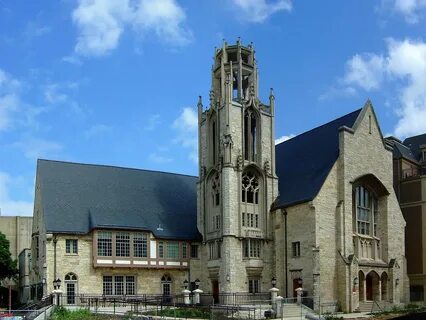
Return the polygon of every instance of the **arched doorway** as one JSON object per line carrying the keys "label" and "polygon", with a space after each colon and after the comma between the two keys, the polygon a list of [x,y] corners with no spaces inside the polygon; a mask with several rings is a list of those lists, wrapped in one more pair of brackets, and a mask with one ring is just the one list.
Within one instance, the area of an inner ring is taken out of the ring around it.
{"label": "arched doorway", "polygon": [[359,282],[359,301],[365,301],[366,299],[366,295],[365,297],[366,292],[365,283],[365,276],[363,272],[361,271],[359,271],[359,276],[358,274]]}
{"label": "arched doorway", "polygon": [[375,271],[370,271],[367,275],[365,280],[366,290],[366,300],[380,300],[379,281],[380,277],[378,275]]}
{"label": "arched doorway", "polygon": [[72,273],[68,273],[65,277],[65,283],[66,297],[66,301],[68,305],[74,305],[76,301],[75,296],[76,298],[77,292],[77,288],[78,280],[76,274]]}

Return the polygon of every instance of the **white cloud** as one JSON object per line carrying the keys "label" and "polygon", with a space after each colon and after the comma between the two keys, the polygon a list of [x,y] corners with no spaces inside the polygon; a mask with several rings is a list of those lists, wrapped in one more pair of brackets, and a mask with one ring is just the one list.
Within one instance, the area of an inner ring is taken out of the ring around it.
{"label": "white cloud", "polygon": [[419,11],[420,11],[426,8],[426,0],[394,0],[394,9],[405,17],[405,20],[409,23],[414,24],[419,22]]}
{"label": "white cloud", "polygon": [[21,117],[23,109],[22,102],[19,93],[21,85],[21,82],[14,78],[3,70],[0,68],[0,131],[5,131],[11,128],[18,122]]}
{"label": "white cloud", "polygon": [[177,131],[177,136],[174,140],[175,143],[179,143],[184,147],[189,149],[190,151],[189,157],[194,163],[198,163],[198,116],[195,110],[188,107],[183,109],[182,113],[179,116],[173,123],[173,128]]}
{"label": "white cloud", "polygon": [[155,115],[151,115],[148,119],[148,122],[146,126],[144,127],[146,131],[151,131],[157,127],[160,123],[160,115],[158,114],[153,114]]}
{"label": "white cloud", "polygon": [[21,140],[16,142],[11,145],[15,147],[23,152],[25,157],[31,160],[34,160],[40,158],[49,158],[56,157],[62,153],[63,147],[61,144],[51,141],[40,138],[31,137],[29,136],[24,136]]}
{"label": "white cloud", "polygon": [[280,137],[276,139],[275,140],[275,145],[276,145],[283,142],[288,140],[296,136],[293,134],[289,134],[291,135],[285,135]]}
{"label": "white cloud", "polygon": [[23,200],[15,200],[11,199],[8,191],[11,184],[14,179],[4,172],[0,172],[0,203],[1,215],[25,215],[27,216],[32,215],[33,209],[33,203]]}
{"label": "white cloud", "polygon": [[168,157],[161,155],[157,153],[152,153],[149,155],[149,159],[151,162],[158,163],[168,163],[172,162],[172,159]]}
{"label": "white cloud", "polygon": [[111,132],[112,130],[113,129],[109,126],[102,124],[96,124],[87,129],[84,134],[87,139],[92,138],[96,136],[100,136]]}
{"label": "white cloud", "polygon": [[49,84],[44,87],[44,98],[47,103],[51,105],[65,105],[73,112],[78,115],[85,115],[85,111],[81,105],[73,98],[73,94],[79,85],[77,82],[65,82],[63,83],[53,83]]}
{"label": "white cloud", "polygon": [[235,6],[242,10],[245,19],[251,22],[255,22],[259,23],[264,21],[268,18],[273,14],[280,11],[292,11],[292,2],[289,0],[276,0],[272,1],[262,0],[232,0]]}
{"label": "white cloud", "polygon": [[383,79],[384,67],[385,62],[384,57],[373,54],[369,54],[359,55],[357,54],[349,60],[346,64],[346,72],[345,76],[343,80],[345,84],[353,84],[357,85],[366,90],[377,89],[380,85]]}
{"label": "white cloud", "polygon": [[188,43],[191,38],[191,32],[183,26],[186,19],[185,11],[179,6],[175,0],[116,0],[112,1],[100,0],[80,0],[78,6],[73,12],[72,17],[79,30],[75,52],[81,55],[92,56],[99,56],[107,54],[117,47],[121,36],[125,29],[130,27],[143,34],[144,33],[154,32],[157,36],[166,42],[176,45],[182,45]]}
{"label": "white cloud", "polygon": [[399,107],[396,110],[399,120],[394,130],[396,136],[403,137],[414,135],[426,132],[426,42],[419,41],[415,41],[407,39],[400,41],[389,38],[387,49],[385,56],[372,54],[364,55],[356,55],[348,62],[348,66],[344,80],[345,85],[358,87],[368,91],[379,89],[382,83],[390,83],[399,87],[398,94]]}
{"label": "white cloud", "polygon": [[73,55],[64,56],[61,60],[64,62],[65,62],[76,65],[82,65],[82,61],[75,55],[71,54]]}

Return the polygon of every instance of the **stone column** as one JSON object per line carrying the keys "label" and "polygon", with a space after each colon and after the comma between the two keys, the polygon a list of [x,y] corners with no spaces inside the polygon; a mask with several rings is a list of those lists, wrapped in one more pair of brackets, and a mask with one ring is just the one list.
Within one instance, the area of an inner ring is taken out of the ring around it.
{"label": "stone column", "polygon": [[182,293],[184,297],[184,303],[185,305],[189,305],[190,303],[190,299],[189,294],[190,296],[190,291],[186,289],[185,289],[181,291],[183,292]]}
{"label": "stone column", "polygon": [[379,277],[378,284],[378,301],[382,301],[383,300],[382,297],[382,285],[381,280]]}
{"label": "stone column", "polygon": [[199,289],[195,289],[193,292],[194,296],[194,300],[193,303],[196,304],[200,304],[200,294],[204,292],[203,291]]}
{"label": "stone column", "polygon": [[367,292],[366,287],[366,277],[365,275],[363,282],[363,301],[365,302],[367,300],[366,293]]}
{"label": "stone column", "polygon": [[284,298],[282,296],[278,296],[277,298],[276,296],[276,308],[275,313],[276,311],[276,316],[274,317],[278,318],[283,316],[283,308]]}
{"label": "stone column", "polygon": [[270,289],[269,290],[271,294],[271,302],[273,305],[276,301],[276,300],[279,290],[279,289],[274,287]]}
{"label": "stone column", "polygon": [[297,297],[297,303],[300,304],[302,303],[302,300],[303,288],[300,287],[296,289]]}

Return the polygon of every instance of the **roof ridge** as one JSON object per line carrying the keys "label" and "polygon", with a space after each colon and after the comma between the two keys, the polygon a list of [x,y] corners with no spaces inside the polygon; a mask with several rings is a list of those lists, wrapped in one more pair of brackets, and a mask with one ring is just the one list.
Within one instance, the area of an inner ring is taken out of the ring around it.
{"label": "roof ridge", "polygon": [[170,172],[155,170],[136,168],[112,165],[105,164],[101,164],[85,163],[70,161],[57,160],[47,159],[43,159],[39,158],[36,162],[43,161],[48,162],[52,162],[76,165],[87,166],[103,167],[112,168],[129,170],[133,170],[147,172],[160,173],[174,175],[198,178],[198,176],[185,174]]}
{"label": "roof ridge", "polygon": [[301,133],[295,136],[276,145],[277,146],[281,144],[289,141],[304,135],[320,128],[328,125],[343,118],[353,114],[357,112],[359,112],[364,108],[360,108],[358,109],[353,111],[349,113],[334,119],[328,122],[313,128],[307,131]]}
{"label": "roof ridge", "polygon": [[420,134],[413,136],[405,138],[403,142],[403,144],[406,140],[419,137],[422,136],[426,136],[426,133],[421,133],[423,134]]}

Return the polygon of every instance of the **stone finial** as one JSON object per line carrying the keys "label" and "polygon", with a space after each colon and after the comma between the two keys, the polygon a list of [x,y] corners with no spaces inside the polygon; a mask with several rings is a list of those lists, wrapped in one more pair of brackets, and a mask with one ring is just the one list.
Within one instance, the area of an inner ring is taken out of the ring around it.
{"label": "stone finial", "polygon": [[270,88],[270,92],[269,99],[274,99],[275,98],[274,93],[274,92],[273,88]]}
{"label": "stone finial", "polygon": [[200,108],[201,107],[202,109],[203,105],[202,102],[202,98],[201,94],[198,98],[198,100],[197,107]]}

